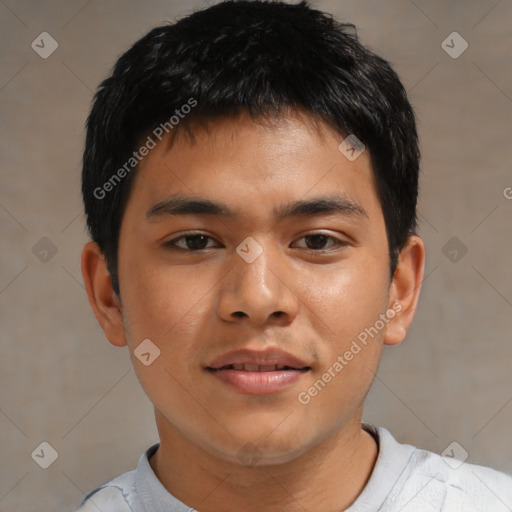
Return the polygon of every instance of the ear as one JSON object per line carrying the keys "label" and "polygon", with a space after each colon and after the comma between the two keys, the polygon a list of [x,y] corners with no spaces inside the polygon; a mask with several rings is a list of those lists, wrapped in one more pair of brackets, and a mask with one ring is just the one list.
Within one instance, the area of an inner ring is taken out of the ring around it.
{"label": "ear", "polygon": [[388,311],[394,310],[395,314],[391,319],[387,325],[384,339],[384,344],[389,345],[396,345],[402,342],[413,319],[416,309],[419,297],[424,274],[425,252],[424,243],[420,237],[414,235],[410,236],[405,246],[400,253],[398,263],[391,283],[389,297]]}
{"label": "ear", "polygon": [[84,247],[82,251],[81,262],[81,270],[87,293],[88,298],[94,313],[107,338],[113,345],[121,347],[127,344],[126,340],[122,314],[122,307],[118,298],[113,289],[110,275],[107,268],[106,260],[99,246],[94,242],[88,242]]}

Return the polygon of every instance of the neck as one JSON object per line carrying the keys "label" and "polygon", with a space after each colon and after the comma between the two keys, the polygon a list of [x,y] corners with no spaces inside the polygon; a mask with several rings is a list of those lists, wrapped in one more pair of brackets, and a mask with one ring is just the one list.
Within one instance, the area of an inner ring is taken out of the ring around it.
{"label": "neck", "polygon": [[280,512],[294,512],[298,510],[314,510],[320,512],[338,512],[349,507],[361,492],[369,479],[378,454],[378,449],[374,438],[361,428],[360,418],[344,427],[334,435],[294,459],[283,464],[256,464],[250,467],[215,456],[188,440],[168,423],[159,418],[156,413],[161,442],[160,447],[150,461],[151,467],[165,488],[180,501],[202,512],[226,512],[234,510]]}

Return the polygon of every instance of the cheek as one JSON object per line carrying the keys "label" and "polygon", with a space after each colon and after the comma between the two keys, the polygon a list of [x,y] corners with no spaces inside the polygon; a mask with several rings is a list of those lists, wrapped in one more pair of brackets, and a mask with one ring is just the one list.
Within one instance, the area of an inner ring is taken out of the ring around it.
{"label": "cheek", "polygon": [[[133,365],[140,384],[152,402],[158,409],[166,412],[177,425],[181,419],[173,416],[173,412],[186,409],[192,411],[195,403],[186,397],[200,395],[195,378],[198,370],[197,341],[205,339],[204,319],[211,315],[212,287],[205,276],[195,270],[180,268],[176,266],[141,266],[133,265],[124,277],[126,300],[124,306],[124,318]],[[148,366],[136,356],[142,340],[150,339],[159,355]],[[174,404],[172,410],[168,411],[170,403]]]}
{"label": "cheek", "polygon": [[208,299],[213,287],[206,275],[195,269],[176,266],[154,264],[145,266],[137,265],[129,266],[130,270],[122,278],[127,299],[125,306],[130,332],[135,336],[140,336],[160,338],[164,341],[180,330],[183,335],[183,329],[194,330],[197,326],[197,318]]}
{"label": "cheek", "polygon": [[327,434],[330,427],[342,425],[361,407],[376,374],[382,351],[382,341],[385,328],[381,329],[380,315],[386,312],[388,284],[386,270],[383,265],[372,267],[365,265],[338,273],[323,283],[317,281],[311,286],[311,290],[318,290],[318,294],[313,297],[317,301],[311,318],[315,325],[315,330],[326,343],[319,344],[319,365],[310,382],[310,387],[303,389],[302,403],[310,415],[323,418]]}
{"label": "cheek", "polygon": [[[124,306],[124,318],[128,341],[133,362],[142,385],[151,396],[164,384],[170,386],[173,376],[182,383],[194,388],[194,383],[190,382],[190,376],[197,372],[198,342],[208,342],[205,326],[215,313],[212,309],[212,296],[215,292],[218,279],[208,273],[188,267],[173,265],[139,265],[134,263],[123,278],[126,300]],[[160,352],[158,358],[149,366],[141,365],[133,353],[144,339],[152,340]],[[154,388],[152,392],[148,392],[150,386]]]}
{"label": "cheek", "polygon": [[312,310],[311,321],[315,323],[320,331],[325,332],[332,341],[342,349],[344,344],[349,343],[364,329],[373,325],[381,313],[386,311],[389,285],[387,270],[382,262],[375,258],[372,259],[361,257],[359,262],[357,258],[347,261],[335,269],[326,267],[320,271],[316,269],[310,275],[302,296],[304,305]]}

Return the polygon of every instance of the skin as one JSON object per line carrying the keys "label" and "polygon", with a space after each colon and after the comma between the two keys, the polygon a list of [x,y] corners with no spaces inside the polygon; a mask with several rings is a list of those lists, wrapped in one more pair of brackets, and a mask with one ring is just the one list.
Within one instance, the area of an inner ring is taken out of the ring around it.
{"label": "skin", "polygon": [[[82,272],[91,306],[108,340],[116,346],[128,345],[137,377],[154,406],[161,445],[149,463],[164,486],[178,499],[202,512],[243,510],[340,512],[354,502],[369,479],[378,453],[375,440],[360,427],[364,401],[378,368],[383,346],[401,343],[414,316],[423,277],[425,251],[421,238],[412,235],[400,255],[396,272],[390,280],[386,229],[374,182],[369,151],[351,162],[337,149],[342,138],[327,125],[296,112],[271,123],[255,123],[245,116],[217,121],[209,129],[195,132],[195,144],[185,136],[161,143],[141,162],[122,222],[119,247],[120,301],[114,293],[102,252],[93,241],[85,245],[82,256]],[[281,348],[305,360],[312,369],[286,390],[267,396],[244,395],[213,377],[205,368],[213,358],[240,347],[262,350],[270,345]],[[398,301],[402,310],[305,406],[297,400],[299,393],[308,390],[366,328],[370,327]],[[223,203],[235,212],[232,219],[211,215],[145,216],[150,207],[174,194],[206,198]],[[340,195],[363,208],[366,215],[337,213],[277,219],[272,210],[292,201]],[[132,353],[147,337],[160,349],[160,356],[146,367]],[[244,261],[235,250],[247,236],[253,237],[264,251],[251,264]],[[180,240],[181,250],[164,244],[192,231],[212,238]],[[238,453],[252,449],[260,456],[255,465],[248,464]],[[321,233],[327,238],[310,238]]]}

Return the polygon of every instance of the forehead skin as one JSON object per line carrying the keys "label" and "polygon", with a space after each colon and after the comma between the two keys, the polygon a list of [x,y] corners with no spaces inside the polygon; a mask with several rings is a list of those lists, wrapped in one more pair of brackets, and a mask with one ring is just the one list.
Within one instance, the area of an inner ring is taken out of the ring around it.
{"label": "forehead skin", "polygon": [[266,124],[256,123],[243,114],[237,119],[225,119],[209,123],[207,130],[195,131],[192,142],[189,137],[180,132],[172,140],[168,135],[139,165],[121,227],[121,238],[124,229],[138,230],[137,236],[142,236],[149,241],[167,230],[165,216],[149,218],[147,214],[149,208],[175,195],[213,199],[228,206],[235,215],[229,218],[210,219],[232,229],[252,230],[256,228],[263,235],[287,220],[274,217],[277,209],[295,201],[335,195],[340,195],[364,209],[367,218],[347,216],[344,220],[348,225],[357,225],[359,236],[378,237],[374,240],[379,246],[384,236],[386,243],[381,254],[383,262],[389,263],[385,223],[376,189],[370,154],[366,151],[352,163],[336,149],[343,138],[324,122],[313,122],[308,116],[297,113]]}

